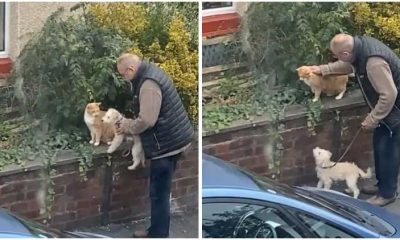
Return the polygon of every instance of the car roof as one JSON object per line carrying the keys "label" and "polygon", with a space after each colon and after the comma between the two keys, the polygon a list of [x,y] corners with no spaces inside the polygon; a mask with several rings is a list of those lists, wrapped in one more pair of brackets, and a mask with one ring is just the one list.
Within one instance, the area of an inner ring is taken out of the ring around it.
{"label": "car roof", "polygon": [[238,168],[235,165],[206,154],[203,154],[202,161],[202,184],[203,188],[239,188],[251,190],[261,190],[252,179]]}
{"label": "car roof", "polygon": [[24,235],[31,235],[30,231],[17,219],[14,216],[10,215],[8,211],[2,208],[0,208],[0,232],[7,233],[16,233]]}

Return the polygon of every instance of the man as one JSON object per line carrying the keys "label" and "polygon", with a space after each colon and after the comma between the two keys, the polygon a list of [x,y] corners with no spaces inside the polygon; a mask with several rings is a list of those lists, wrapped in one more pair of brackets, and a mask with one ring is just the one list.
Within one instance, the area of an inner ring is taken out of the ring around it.
{"label": "man", "polygon": [[145,231],[136,231],[133,236],[142,238],[146,237],[157,238],[164,238],[169,236],[170,214],[170,198],[172,177],[175,170],[177,161],[185,150],[189,147],[194,135],[194,130],[186,111],[171,78],[165,72],[155,65],[146,61],[142,61],[137,55],[127,53],[120,56],[117,61],[117,68],[123,79],[129,82],[134,96],[133,103],[133,111],[136,116],[135,120],[127,119],[122,122],[117,130],[120,133],[139,134],[141,138],[146,158],[151,159],[150,176],[151,222],[151,226]]}
{"label": "man", "polygon": [[374,129],[373,138],[373,145],[375,164],[375,169],[377,184],[374,186],[365,187],[360,191],[374,196],[366,200],[370,203],[381,206],[386,205],[395,201],[397,194],[397,185],[400,161],[400,98],[397,91],[400,86],[400,60],[397,56],[391,49],[381,42],[371,37],[351,36],[347,34],[338,34],[331,40],[330,47],[333,54],[337,57],[339,61],[325,65],[316,66],[312,66],[314,73],[325,75],[334,74],[348,74],[353,72],[353,67],[359,85],[362,91],[364,97],[372,112],[370,112],[361,124],[363,129]]}

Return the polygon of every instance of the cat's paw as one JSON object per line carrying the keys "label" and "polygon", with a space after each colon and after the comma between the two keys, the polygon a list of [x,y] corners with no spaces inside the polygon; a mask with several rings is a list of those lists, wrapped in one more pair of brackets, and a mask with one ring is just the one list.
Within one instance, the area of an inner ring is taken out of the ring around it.
{"label": "cat's paw", "polygon": [[111,142],[107,142],[107,145],[111,145],[112,142],[110,141]]}
{"label": "cat's paw", "polygon": [[315,98],[311,101],[316,102],[320,99]]}
{"label": "cat's paw", "polygon": [[91,140],[90,139],[89,144],[93,144],[94,142],[95,141]]}
{"label": "cat's paw", "polygon": [[339,95],[334,98],[337,100],[338,100],[342,99],[343,95]]}
{"label": "cat's paw", "polygon": [[94,142],[94,146],[99,146],[100,144],[100,142],[96,142],[95,144]]}

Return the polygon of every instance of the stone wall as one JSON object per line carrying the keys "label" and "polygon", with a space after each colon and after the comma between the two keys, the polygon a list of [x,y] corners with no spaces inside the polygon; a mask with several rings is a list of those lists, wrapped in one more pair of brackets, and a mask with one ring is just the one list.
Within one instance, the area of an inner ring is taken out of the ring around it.
{"label": "stone wall", "polygon": [[[316,128],[316,136],[311,135],[307,128],[307,122],[305,108],[298,106],[294,106],[287,110],[285,119],[282,123],[286,126],[282,132],[283,156],[280,163],[279,172],[268,168],[271,162],[270,139],[268,132],[269,122],[266,117],[258,117],[253,122],[243,121],[235,123],[229,128],[223,130],[218,133],[208,132],[203,132],[203,152],[214,155],[260,174],[271,177],[275,175],[278,180],[286,183],[299,185],[316,182],[315,165],[312,150],[316,146],[333,151],[333,160],[338,159],[349,144],[364,118],[369,111],[365,105],[360,92],[356,91],[348,94],[345,98],[339,101],[332,99],[325,99],[321,122]],[[372,164],[372,131],[362,130],[357,138],[342,161],[355,161],[361,168],[365,169]],[[340,111],[338,119],[336,111]]]}
{"label": "stone wall", "polygon": [[[99,153],[94,162],[94,167],[87,172],[87,181],[83,180],[78,171],[78,158],[68,151],[58,156],[57,161],[53,167],[55,171],[51,179],[54,183],[55,199],[53,203],[53,209],[50,220],[45,220],[40,214],[40,207],[37,198],[43,179],[41,175],[42,165],[36,162],[29,162],[25,168],[17,167],[9,167],[0,173],[0,206],[8,209],[20,215],[43,222],[61,229],[70,229],[78,227],[86,227],[114,222],[120,222],[138,219],[148,216],[150,211],[148,187],[149,183],[149,168],[150,162],[146,160],[146,167],[131,171],[126,168],[130,163],[127,158],[123,159],[117,152],[110,165],[107,164],[107,156]],[[198,195],[198,150],[196,141],[178,164],[174,177],[172,188],[172,196],[171,207],[173,212],[177,212],[197,209]]]}

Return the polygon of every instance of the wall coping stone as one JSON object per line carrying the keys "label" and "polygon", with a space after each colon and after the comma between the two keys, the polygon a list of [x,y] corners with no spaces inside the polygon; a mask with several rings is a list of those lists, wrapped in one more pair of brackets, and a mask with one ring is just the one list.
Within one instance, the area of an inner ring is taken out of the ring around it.
{"label": "wall coping stone", "polygon": [[[4,169],[0,171],[0,177],[21,173],[25,172],[38,170],[43,168],[43,164],[41,160],[37,159],[31,161],[27,160],[24,168],[17,164],[11,164],[4,167]],[[77,153],[72,150],[63,150],[58,153],[54,163],[53,162],[52,166],[60,166],[79,162],[80,157]],[[108,146],[104,144],[94,147],[94,151],[93,162],[98,162],[103,160],[107,158],[107,150]],[[124,150],[128,148],[128,142],[123,142],[121,146],[111,155],[114,156],[118,156],[118,155],[122,158],[121,154]],[[194,150],[198,149],[197,142],[198,142],[197,138],[198,134],[196,129],[194,139],[191,146],[187,151],[191,149]]]}
{"label": "wall coping stone", "polygon": [[[366,104],[361,92],[359,89],[357,89],[345,93],[345,97],[340,100],[336,100],[334,97],[322,98],[321,99],[323,106],[322,112],[332,112],[339,109],[352,109],[350,108],[365,106]],[[218,130],[203,130],[203,137],[229,132],[236,131],[248,128],[266,125],[271,121],[269,117],[265,114],[261,116],[255,116],[253,120],[245,120],[243,119],[234,121],[231,125],[225,128]],[[296,104],[297,105],[288,106],[284,114],[284,121],[299,119],[305,117],[307,112],[306,107]]]}

